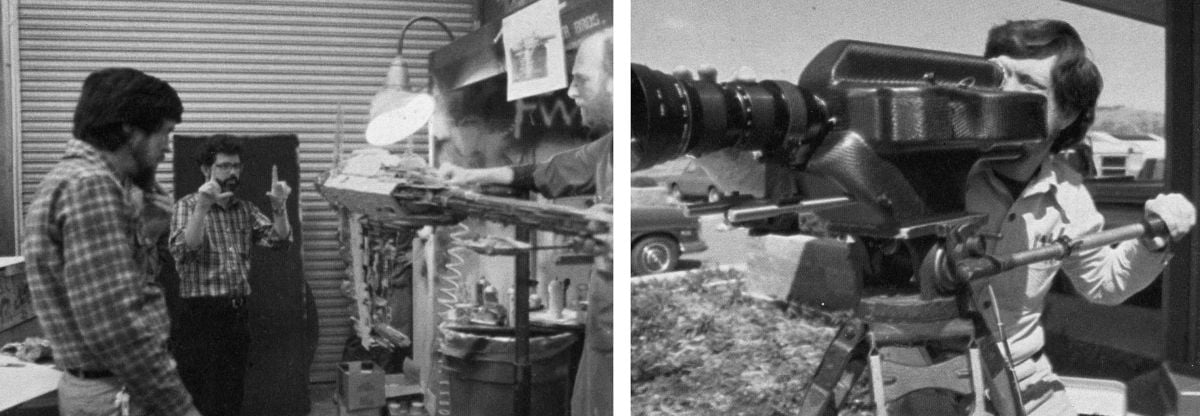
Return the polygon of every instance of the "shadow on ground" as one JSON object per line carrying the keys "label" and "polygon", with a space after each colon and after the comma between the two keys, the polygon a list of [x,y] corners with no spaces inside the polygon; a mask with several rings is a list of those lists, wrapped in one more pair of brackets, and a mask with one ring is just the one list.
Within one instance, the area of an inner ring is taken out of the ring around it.
{"label": "shadow on ground", "polygon": [[699,269],[703,266],[703,262],[701,260],[687,259],[680,259],[677,266],[676,270],[690,270]]}

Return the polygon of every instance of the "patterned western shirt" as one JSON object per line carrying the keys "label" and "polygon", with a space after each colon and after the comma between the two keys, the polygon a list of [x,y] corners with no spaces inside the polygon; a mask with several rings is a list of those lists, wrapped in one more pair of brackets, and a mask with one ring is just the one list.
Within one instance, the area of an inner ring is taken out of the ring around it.
{"label": "patterned western shirt", "polygon": [[145,242],[153,239],[141,236],[142,223],[135,194],[116,174],[97,149],[78,139],[67,143],[64,159],[45,177],[28,209],[23,247],[27,275],[34,307],[44,334],[53,344],[55,361],[61,369],[110,370],[126,387],[134,404],[156,415],[181,415],[191,408],[191,398],[178,377],[175,363],[166,348],[169,322],[163,291],[149,271],[154,268],[152,250]]}
{"label": "patterned western shirt", "polygon": [[232,296],[247,296],[251,293],[248,279],[250,268],[250,249],[253,242],[265,247],[279,248],[291,241],[291,235],[279,236],[274,230],[272,220],[265,215],[253,204],[233,197],[226,208],[214,203],[205,222],[203,243],[197,248],[190,248],[185,244],[184,231],[197,203],[196,193],[192,193],[176,202],[171,229],[170,246],[180,277],[180,293],[183,298]]}

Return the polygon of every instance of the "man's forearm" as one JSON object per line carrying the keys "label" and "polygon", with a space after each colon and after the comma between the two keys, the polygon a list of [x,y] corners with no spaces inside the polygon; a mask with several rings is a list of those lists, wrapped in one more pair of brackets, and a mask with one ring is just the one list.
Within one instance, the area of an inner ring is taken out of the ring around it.
{"label": "man's forearm", "polygon": [[193,249],[201,247],[203,243],[205,223],[209,209],[197,205],[188,219],[184,233],[184,242],[187,247]]}
{"label": "man's forearm", "polygon": [[513,169],[510,167],[504,166],[502,167],[484,168],[477,171],[478,182],[486,184],[495,184],[508,185],[512,183],[514,178]]}
{"label": "man's forearm", "polygon": [[290,224],[288,219],[289,217],[285,206],[278,209],[275,209],[273,213],[273,229],[278,237],[286,239],[290,234]]}

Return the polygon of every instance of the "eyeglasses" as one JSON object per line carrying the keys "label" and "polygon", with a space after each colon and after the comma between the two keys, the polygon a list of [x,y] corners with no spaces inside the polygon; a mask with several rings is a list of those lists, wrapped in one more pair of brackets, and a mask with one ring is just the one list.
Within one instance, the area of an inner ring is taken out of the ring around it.
{"label": "eyeglasses", "polygon": [[243,167],[241,163],[220,163],[213,166],[218,169],[226,171],[233,170],[239,170]]}

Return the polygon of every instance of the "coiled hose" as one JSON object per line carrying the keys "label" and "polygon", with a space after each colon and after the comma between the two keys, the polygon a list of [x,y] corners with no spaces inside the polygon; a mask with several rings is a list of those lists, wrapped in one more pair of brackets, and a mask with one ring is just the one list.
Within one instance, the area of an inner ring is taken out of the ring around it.
{"label": "coiled hose", "polygon": [[[445,271],[437,273],[435,301],[435,313],[441,318],[442,326],[453,318],[452,314],[456,306],[468,299],[466,278],[460,268],[466,264],[463,254],[471,251],[457,243],[464,240],[471,232],[469,227],[461,222],[450,227],[449,238],[451,242],[446,251],[449,258],[445,265]],[[451,401],[450,382],[443,374],[439,374],[436,395],[438,415],[447,416],[451,414]],[[445,366],[444,358],[439,358],[439,369]],[[439,343],[444,335],[440,329],[437,333]]]}

